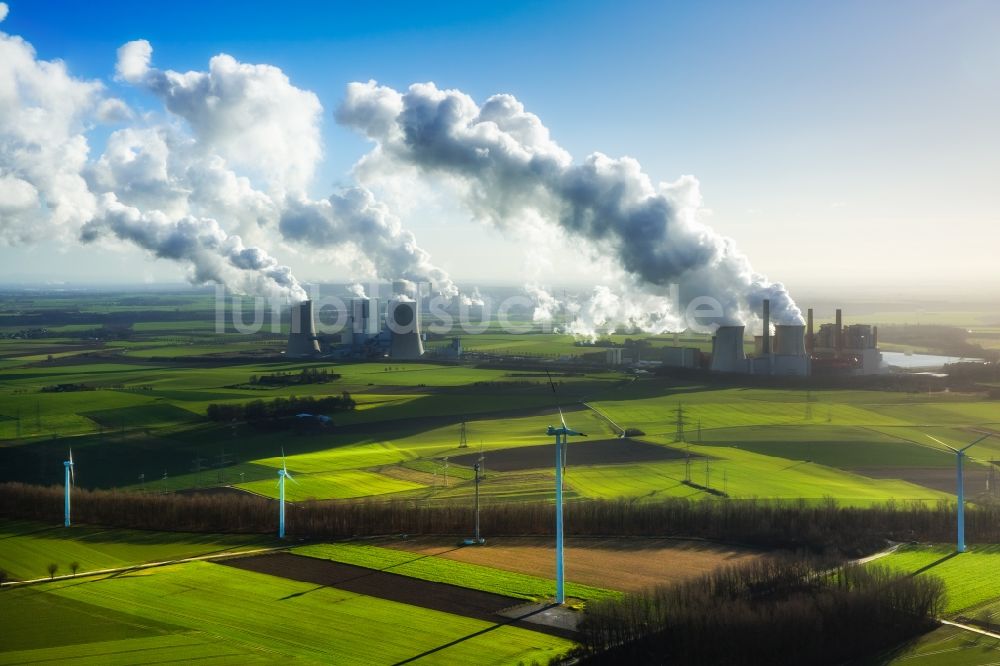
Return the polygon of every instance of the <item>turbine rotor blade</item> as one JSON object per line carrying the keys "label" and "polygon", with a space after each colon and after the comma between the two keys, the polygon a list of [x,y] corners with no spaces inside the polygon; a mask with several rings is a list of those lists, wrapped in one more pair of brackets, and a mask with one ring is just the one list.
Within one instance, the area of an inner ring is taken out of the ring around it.
{"label": "turbine rotor blade", "polygon": [[952,451],[952,452],[959,453],[959,449],[957,449],[945,443],[939,439],[931,435],[925,433],[925,435],[932,440],[945,447]]}

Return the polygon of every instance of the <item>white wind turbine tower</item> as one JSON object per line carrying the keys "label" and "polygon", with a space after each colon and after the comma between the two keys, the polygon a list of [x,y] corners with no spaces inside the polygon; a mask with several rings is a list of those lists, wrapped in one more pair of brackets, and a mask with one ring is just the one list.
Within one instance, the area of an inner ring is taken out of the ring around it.
{"label": "white wind turbine tower", "polygon": [[283,539],[285,536],[285,478],[289,479],[298,484],[288,471],[286,466],[284,449],[282,447],[282,467],[278,470],[279,506],[279,538]]}
{"label": "white wind turbine tower", "polygon": [[971,443],[959,449],[955,448],[928,434],[927,437],[950,450],[956,454],[957,494],[958,498],[957,511],[957,553],[966,553],[965,532],[965,517],[964,468],[965,451],[993,435],[993,433],[986,433]]}
{"label": "white wind turbine tower", "polygon": [[560,407],[559,411],[561,427],[548,426],[547,434],[556,438],[556,600],[556,604],[563,604],[565,600],[564,585],[564,552],[563,507],[563,479],[566,463],[566,448],[568,436],[586,436],[586,435],[568,428]]}
{"label": "white wind turbine tower", "polygon": [[67,527],[71,526],[71,486],[75,484],[75,475],[73,458],[71,447],[69,450],[68,460],[64,461],[64,526]]}

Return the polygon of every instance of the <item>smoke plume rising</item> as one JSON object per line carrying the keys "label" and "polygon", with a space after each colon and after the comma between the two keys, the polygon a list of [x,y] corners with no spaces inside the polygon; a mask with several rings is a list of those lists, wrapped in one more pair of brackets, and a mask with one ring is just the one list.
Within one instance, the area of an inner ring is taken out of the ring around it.
{"label": "smoke plume rising", "polygon": [[[455,90],[440,90],[432,83],[413,85],[404,93],[371,82],[350,84],[336,118],[376,143],[375,149],[362,161],[366,173],[412,167],[423,173],[457,180],[466,187],[467,201],[474,213],[504,228],[528,216],[557,222],[572,238],[585,240],[594,256],[613,256],[616,265],[645,297],[662,297],[671,283],[679,285],[680,307],[701,296],[714,298],[722,305],[727,321],[753,320],[764,298],[771,298],[772,315],[777,323],[801,322],[801,313],[783,286],[753,271],[747,258],[731,242],[697,220],[695,213],[700,202],[696,181],[688,176],[677,182],[654,185],[636,160],[593,153],[578,163],[550,137],[548,129],[511,95],[494,95],[479,107],[470,96]],[[622,295],[600,290],[592,300],[591,324],[598,324],[613,312],[628,317],[638,303],[631,292],[621,304]],[[662,313],[657,319],[666,322],[680,314],[676,310]]]}

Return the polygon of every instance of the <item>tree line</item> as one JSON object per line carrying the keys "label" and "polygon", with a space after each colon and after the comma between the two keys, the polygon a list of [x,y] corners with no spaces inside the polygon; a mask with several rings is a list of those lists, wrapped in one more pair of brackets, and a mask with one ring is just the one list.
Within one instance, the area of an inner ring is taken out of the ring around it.
{"label": "tree line", "polygon": [[302,413],[317,415],[330,415],[339,411],[354,410],[356,403],[349,392],[343,392],[340,396],[302,397],[280,397],[269,401],[257,400],[244,403],[213,403],[208,405],[206,414],[210,420],[219,422],[244,421],[253,425],[257,425],[280,420]]}
{"label": "tree line", "polygon": [[[955,536],[955,504],[943,502],[935,506],[896,502],[868,508],[842,507],[831,501],[820,505],[753,500],[691,501],[683,498],[643,503],[621,500],[582,500],[565,505],[565,529],[568,536],[676,536],[702,538],[759,547],[853,556],[872,553],[888,541],[950,542]],[[168,531],[269,533],[277,530],[277,512],[272,500],[245,493],[169,494],[73,489],[74,520],[95,525]],[[457,535],[470,533],[473,523],[472,502],[425,503],[418,500],[331,500],[299,502],[288,507],[287,533],[299,538],[332,538],[397,534]],[[552,535],[554,522],[554,505],[546,502],[486,503],[481,508],[481,529],[485,535]],[[58,523],[62,518],[63,487],[0,483],[0,516]],[[977,506],[966,512],[966,533],[969,543],[1000,543],[1000,505]]]}
{"label": "tree line", "polygon": [[325,369],[311,368],[303,368],[299,373],[286,372],[278,372],[260,375],[251,375],[249,381],[253,385],[278,386],[315,384],[323,384],[340,379],[341,375]]}
{"label": "tree line", "polygon": [[583,663],[601,664],[640,663],[780,665],[787,664],[838,664],[878,653],[931,629],[944,606],[944,586],[940,579],[930,576],[913,577],[878,566],[845,565],[835,566],[821,558],[786,555],[725,567],[693,580],[626,595],[622,598],[588,602],[580,627],[582,647],[577,655]]}

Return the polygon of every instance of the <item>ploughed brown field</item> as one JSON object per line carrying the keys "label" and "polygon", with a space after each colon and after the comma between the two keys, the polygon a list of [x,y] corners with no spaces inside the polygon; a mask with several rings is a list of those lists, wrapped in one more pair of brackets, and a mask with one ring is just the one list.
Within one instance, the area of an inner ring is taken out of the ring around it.
{"label": "ploughed brown field", "polygon": [[[952,467],[901,467],[897,468],[885,467],[863,467],[850,470],[862,475],[878,479],[899,479],[936,490],[948,493],[955,493],[957,487],[956,470]],[[964,469],[965,491],[968,498],[973,501],[978,495],[985,493],[988,476],[988,470],[978,466],[974,466],[967,463]]]}
{"label": "ploughed brown field", "polygon": [[530,622],[530,613],[514,618],[500,616],[499,612],[526,604],[522,599],[441,583],[427,581],[373,569],[287,553],[274,553],[225,560],[219,563],[231,567],[339,589],[359,594],[501,624],[508,624],[565,637],[572,636],[572,631],[563,628]]}
{"label": "ploughed brown field", "polygon": [[[565,542],[566,579],[574,582],[627,592],[695,577],[723,566],[740,563],[761,556],[763,552],[747,548],[693,540],[626,538],[582,538],[570,537]],[[508,537],[488,538],[485,546],[473,546],[455,549],[455,538],[419,537],[401,541],[378,542],[380,546],[389,547],[543,577],[554,577],[554,537]]]}
{"label": "ploughed brown field", "polygon": [[[583,440],[571,441],[567,449],[567,461],[569,465],[597,465],[640,462],[649,462],[682,459],[687,455],[684,451],[669,448],[627,438],[617,438],[598,440]],[[502,449],[487,452],[485,458],[485,469],[500,472],[519,471],[542,468],[550,468],[554,466],[555,448],[553,444]],[[471,467],[478,461],[479,452],[465,455],[451,457],[450,461],[455,464]]]}

